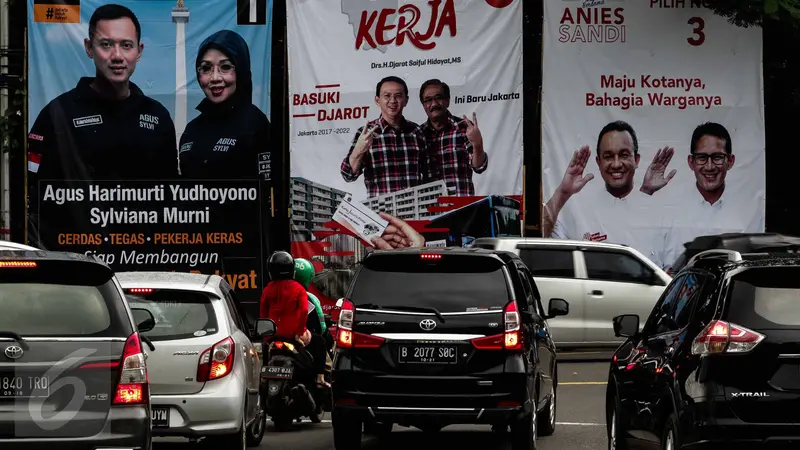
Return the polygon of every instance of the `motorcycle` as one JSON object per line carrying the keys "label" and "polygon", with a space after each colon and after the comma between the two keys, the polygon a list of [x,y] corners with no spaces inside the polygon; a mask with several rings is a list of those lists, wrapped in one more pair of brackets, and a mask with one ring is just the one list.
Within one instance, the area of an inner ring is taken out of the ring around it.
{"label": "motorcycle", "polygon": [[[320,416],[326,411],[331,411],[331,393],[329,388],[318,386],[313,363],[313,357],[302,344],[291,339],[274,339],[262,349],[265,363],[261,369],[261,396],[266,412],[279,431],[287,430],[295,420],[300,421],[306,416],[314,423],[322,422]],[[273,336],[275,332],[275,323],[269,319],[259,319],[256,323],[256,332],[261,338]],[[309,312],[313,312],[314,305],[309,302]]]}

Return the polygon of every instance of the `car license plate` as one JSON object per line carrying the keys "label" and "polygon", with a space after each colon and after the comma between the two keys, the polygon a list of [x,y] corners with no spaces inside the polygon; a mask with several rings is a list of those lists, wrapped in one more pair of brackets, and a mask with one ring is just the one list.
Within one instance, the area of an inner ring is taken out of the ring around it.
{"label": "car license plate", "polygon": [[293,367],[289,366],[262,366],[261,372],[262,378],[273,379],[291,379],[293,375]]}
{"label": "car license plate", "polygon": [[36,376],[11,373],[0,374],[0,398],[45,398],[49,396],[50,392],[50,387],[49,378],[44,376]]}
{"label": "car license plate", "polygon": [[457,364],[457,347],[453,346],[423,345],[401,345],[398,350],[398,359],[400,363],[436,364]]}
{"label": "car license plate", "polygon": [[169,408],[163,407],[152,407],[152,425],[155,427],[169,427]]}

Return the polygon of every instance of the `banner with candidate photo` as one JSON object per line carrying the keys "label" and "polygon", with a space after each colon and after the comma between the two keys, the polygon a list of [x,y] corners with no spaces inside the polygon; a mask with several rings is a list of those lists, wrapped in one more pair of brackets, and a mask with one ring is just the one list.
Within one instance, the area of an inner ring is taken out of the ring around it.
{"label": "banner with candidate photo", "polygon": [[293,250],[317,260],[317,269],[344,270],[369,248],[464,245],[477,236],[520,235],[523,180],[522,0],[484,0],[465,2],[450,0],[308,0],[288,3],[287,36],[289,67]]}
{"label": "banner with candidate photo", "polygon": [[66,1],[28,0],[29,91],[28,144],[29,244],[46,249],[96,254],[118,271],[132,270],[193,272],[222,275],[245,302],[256,303],[265,281],[264,263],[271,207],[269,193],[273,183],[272,165],[280,151],[269,148],[270,70],[272,0],[191,0],[161,1],[121,0],[115,3],[96,0]]}
{"label": "banner with candidate photo", "polygon": [[734,232],[763,232],[765,211],[765,135],[762,66],[762,31],[759,27],[738,28],[693,0],[676,2],[629,0],[553,0],[544,3],[542,130],[543,197],[542,232],[547,237],[629,244],[664,269],[669,269],[684,249],[684,244],[698,236]]}

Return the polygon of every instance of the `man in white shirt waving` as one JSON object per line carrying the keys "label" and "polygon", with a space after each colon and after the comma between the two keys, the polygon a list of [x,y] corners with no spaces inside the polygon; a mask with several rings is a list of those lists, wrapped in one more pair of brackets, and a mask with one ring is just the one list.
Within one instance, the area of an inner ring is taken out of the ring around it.
{"label": "man in white shirt waving", "polygon": [[591,186],[575,200],[568,202],[576,193],[583,191],[585,186],[595,177],[592,173],[584,174],[591,152],[588,145],[575,152],[562,180],[553,195],[543,208],[543,236],[567,239],[577,239],[621,243],[633,246],[649,257],[654,257],[652,248],[653,234],[661,228],[660,218],[653,221],[647,213],[649,196],[664,187],[675,176],[675,169],[664,175],[675,150],[668,147],[658,150],[647,170],[640,188],[635,190],[634,179],[640,160],[637,134],[631,125],[623,121],[615,121],[606,125],[598,135],[595,160],[604,184]]}

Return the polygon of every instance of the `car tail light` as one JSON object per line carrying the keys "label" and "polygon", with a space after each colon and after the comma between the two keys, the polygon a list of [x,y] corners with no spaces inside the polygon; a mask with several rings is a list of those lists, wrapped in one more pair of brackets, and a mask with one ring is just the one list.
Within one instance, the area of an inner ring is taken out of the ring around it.
{"label": "car tail light", "polygon": [[707,326],[703,330],[692,343],[692,353],[695,355],[702,355],[732,353],[746,353],[753,350],[767,336],[730,322],[719,321],[713,321]]}
{"label": "car tail light", "polygon": [[512,301],[505,306],[504,313],[504,334],[492,335],[471,340],[474,347],[480,350],[522,350],[522,340],[520,316],[516,301]]}
{"label": "car tail light", "polygon": [[113,403],[119,405],[146,404],[149,398],[149,390],[148,392],[149,381],[144,354],[142,350],[140,338],[138,332],[135,332],[127,339],[123,349],[121,371]]}
{"label": "car tail light", "polygon": [[422,253],[420,256],[421,259],[426,260],[438,260],[442,258],[441,254]]}
{"label": "car tail light", "polygon": [[353,330],[353,326],[355,322],[355,306],[351,301],[344,299],[342,303],[337,326],[337,347],[344,348],[379,348],[384,344],[384,339],[367,334],[355,332]]}
{"label": "car tail light", "polygon": [[235,351],[235,346],[231,337],[228,337],[215,344],[210,348],[205,350],[200,356],[197,373],[197,381],[206,382],[224,377],[233,371]]}
{"label": "car tail light", "polygon": [[34,261],[0,261],[0,268],[36,268],[38,264]]}

